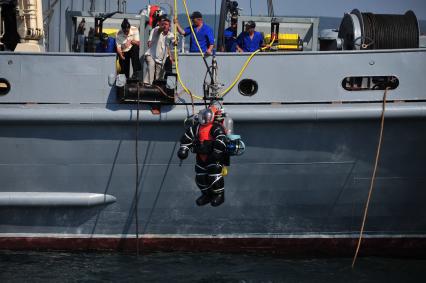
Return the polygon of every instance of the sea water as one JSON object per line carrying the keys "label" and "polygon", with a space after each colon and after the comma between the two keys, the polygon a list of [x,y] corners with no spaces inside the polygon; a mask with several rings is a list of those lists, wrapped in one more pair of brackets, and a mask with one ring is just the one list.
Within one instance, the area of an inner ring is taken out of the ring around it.
{"label": "sea water", "polygon": [[352,258],[291,259],[277,256],[249,254],[189,253],[153,253],[136,256],[135,254],[105,253],[34,252],[33,252],[0,251],[0,282],[170,282],[319,282],[426,282],[426,260],[383,258],[359,258],[354,269],[351,268]]}

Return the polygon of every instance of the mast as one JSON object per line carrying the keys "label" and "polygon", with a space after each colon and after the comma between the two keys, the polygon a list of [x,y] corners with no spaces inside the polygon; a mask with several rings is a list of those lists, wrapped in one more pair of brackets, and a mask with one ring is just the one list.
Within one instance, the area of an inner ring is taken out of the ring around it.
{"label": "mast", "polygon": [[268,13],[268,17],[274,17],[274,13],[273,2],[272,0],[267,0]]}
{"label": "mast", "polygon": [[92,12],[96,11],[96,5],[95,4],[96,0],[91,0],[90,3],[90,12]]}
{"label": "mast", "polygon": [[221,50],[224,45],[224,37],[225,23],[227,15],[228,9],[228,0],[222,0],[220,11],[219,23],[218,30],[217,46],[217,50]]}

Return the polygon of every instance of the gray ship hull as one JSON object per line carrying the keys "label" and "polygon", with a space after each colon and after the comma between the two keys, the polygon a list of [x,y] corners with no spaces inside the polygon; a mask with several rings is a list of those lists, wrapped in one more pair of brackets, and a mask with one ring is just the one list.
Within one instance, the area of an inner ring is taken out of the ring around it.
{"label": "gray ship hull", "polygon": [[[289,254],[303,251],[312,254],[350,254],[358,236],[374,163],[379,133],[383,91],[368,91],[349,95],[341,86],[341,79],[351,75],[396,75],[400,80],[400,87],[389,93],[380,163],[366,227],[365,251],[375,255],[390,252],[405,254],[424,252],[426,226],[424,162],[426,158],[426,135],[423,130],[426,123],[425,82],[419,79],[425,72],[425,51],[367,52],[259,56],[244,76],[257,80],[260,87],[259,94],[250,98],[239,96],[235,90],[225,98],[225,108],[235,120],[235,131],[242,136],[248,148],[243,156],[232,158],[229,174],[225,179],[225,203],[218,208],[195,206],[199,191],[194,182],[194,155],[180,164],[176,154],[183,128],[183,120],[191,109],[188,97],[182,97],[178,105],[163,107],[160,115],[153,115],[145,105],[141,110],[138,141],[140,181],[137,212],[135,208],[136,167],[135,162],[136,105],[119,105],[115,99],[115,89],[108,86],[108,74],[112,73],[113,55],[64,56],[60,55],[7,54],[0,56],[2,75],[11,82],[12,91],[0,100],[0,248],[135,249],[136,227],[144,248],[158,250],[267,250]],[[182,73],[192,68],[190,87],[197,89],[198,76],[202,77],[202,62],[194,62],[195,56],[182,56]],[[222,55],[218,65],[232,74],[245,57]],[[69,67],[67,75],[57,73],[60,66],[79,66],[84,62],[90,62],[81,69]],[[21,196],[26,192],[42,193],[40,202]],[[89,196],[84,194],[104,195],[109,201],[88,201]],[[290,64],[298,61],[304,63],[302,70]],[[55,198],[55,193],[64,193],[62,202]],[[363,65],[381,62],[369,70]],[[320,68],[340,71],[320,73]],[[270,73],[258,73],[269,65]],[[292,72],[279,71],[287,65]],[[36,60],[37,71],[30,69]],[[23,85],[24,78],[32,83]],[[348,67],[345,60],[354,62]],[[320,67],[322,61],[329,63]]]}

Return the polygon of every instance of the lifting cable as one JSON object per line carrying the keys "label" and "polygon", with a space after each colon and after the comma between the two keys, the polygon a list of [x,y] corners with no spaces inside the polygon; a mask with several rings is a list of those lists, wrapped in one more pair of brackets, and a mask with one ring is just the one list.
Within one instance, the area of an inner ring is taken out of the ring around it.
{"label": "lifting cable", "polygon": [[[136,116],[135,147],[135,167],[136,171],[135,190],[134,199],[135,197],[135,208],[134,206],[135,215],[136,253],[139,257],[139,225],[138,212],[139,190],[139,167],[138,148],[140,117],[139,113],[140,109],[140,97],[139,84],[137,87],[137,93],[138,97],[137,102]],[[182,81],[179,69],[178,59],[177,44],[177,24],[174,25],[175,47],[174,45],[175,62],[177,73],[178,80],[182,87],[191,97],[193,114],[194,114],[194,103],[193,99],[194,97],[198,99],[203,100],[203,98],[192,94],[192,93],[185,85]],[[243,66],[243,67],[230,87],[229,87],[219,96],[223,96],[231,90],[239,79],[253,57],[259,52],[269,47],[264,47],[253,52]],[[187,8],[186,1],[182,0],[185,7],[187,17],[190,24],[191,31],[195,39],[197,45],[199,49],[201,55],[206,65],[209,74],[211,75],[210,69],[208,65],[190,21],[189,13]],[[174,0],[174,10],[175,18],[177,18],[177,0]],[[273,43],[275,39],[273,38],[269,46],[270,47]],[[164,93],[166,96],[168,95]]]}
{"label": "lifting cable", "polygon": [[136,123],[135,140],[135,167],[136,171],[135,192],[135,196],[134,194],[135,202],[135,213],[136,245],[136,255],[139,256],[139,230],[138,211],[139,191],[138,193],[139,183],[139,166],[138,151],[139,129],[139,124],[140,118],[139,114],[140,106],[139,101],[140,103],[140,95],[139,84],[137,84],[137,93],[138,97],[137,102]]}
{"label": "lifting cable", "polygon": [[355,264],[361,244],[363,236],[368,210],[372,193],[374,186],[378,164],[379,159],[381,151],[383,136],[385,118],[385,114],[387,98],[387,93],[390,88],[386,87],[383,97],[382,108],[380,127],[379,137],[376,154],[374,167],[372,175],[371,180],[368,196],[365,206],[361,228],[355,253],[352,263],[352,268],[354,268]]}
{"label": "lifting cable", "polygon": [[[255,51],[250,55],[246,61],[238,74],[234,80],[228,88],[219,95],[219,97],[223,97],[233,89],[233,88],[240,79],[253,57],[261,51],[264,51],[272,46],[276,39],[272,37],[270,44]],[[178,61],[177,42],[177,26],[175,23],[174,28],[175,44],[174,48],[175,60],[177,74],[178,80],[182,87],[185,91],[187,93],[191,96],[191,99],[195,98],[203,101],[203,97],[197,96],[193,94],[186,86],[183,82],[181,78]],[[198,40],[194,31],[192,25],[186,3],[186,0],[182,0],[183,6],[184,4],[186,14],[192,34],[194,38],[200,53],[205,63],[206,63],[205,57],[203,52],[199,44]],[[177,0],[174,0],[174,15],[177,20],[177,10]],[[209,67],[207,66],[208,73],[210,73]]]}

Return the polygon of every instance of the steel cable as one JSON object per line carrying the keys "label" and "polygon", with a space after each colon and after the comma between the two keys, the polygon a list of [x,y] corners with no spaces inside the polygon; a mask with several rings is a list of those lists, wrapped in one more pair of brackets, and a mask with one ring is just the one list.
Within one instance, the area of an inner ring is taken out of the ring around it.
{"label": "steel cable", "polygon": [[138,191],[139,185],[139,166],[138,151],[139,129],[139,123],[140,117],[139,113],[140,109],[139,105],[140,101],[140,96],[139,83],[137,86],[137,97],[138,95],[137,104],[136,131],[135,136],[136,134],[135,141],[135,164],[136,174],[135,191],[135,213],[136,245],[136,253],[138,257],[139,255],[139,230],[138,211],[138,207],[139,195]]}
{"label": "steel cable", "polygon": [[416,15],[411,11],[409,11],[403,15],[388,15],[384,14],[362,13],[362,19],[364,24],[363,29],[363,42],[362,49],[390,49],[413,48],[419,48],[419,30]]}

